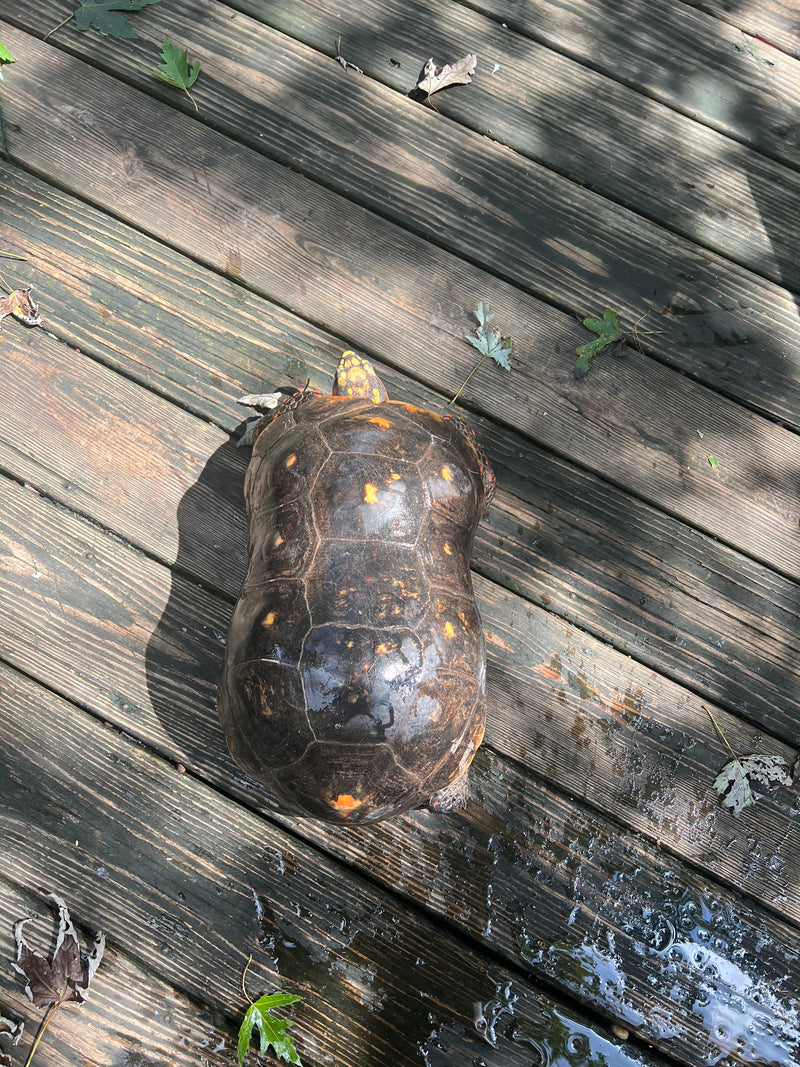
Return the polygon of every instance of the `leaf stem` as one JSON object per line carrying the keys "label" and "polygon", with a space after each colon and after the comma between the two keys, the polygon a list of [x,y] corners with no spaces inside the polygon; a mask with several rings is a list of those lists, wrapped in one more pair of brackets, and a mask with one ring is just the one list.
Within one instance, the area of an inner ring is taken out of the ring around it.
{"label": "leaf stem", "polygon": [[733,760],[738,762],[739,758],[735,753],[718,723],[715,717],[709,708],[705,704],[701,705],[702,709],[706,711],[710,718],[718,734],[731,756]]}
{"label": "leaf stem", "polygon": [[487,354],[481,357],[479,361],[475,364],[470,372],[453,398],[449,401],[449,405],[453,405],[464,390],[469,381],[489,355]]}
{"label": "leaf stem", "polygon": [[36,1036],[25,1063],[23,1067],[30,1067],[34,1055],[56,1011],[60,1005],[60,1001],[54,1001],[51,1005],[39,1030]]}
{"label": "leaf stem", "polygon": [[27,261],[28,257],[5,251],[6,250],[0,250],[0,257],[9,258],[20,261]]}
{"label": "leaf stem", "polygon": [[47,41],[49,37],[50,37],[61,28],[69,21],[74,17],[74,12],[69,15],[58,24],[44,36],[43,41]]}
{"label": "leaf stem", "polygon": [[251,1005],[253,1002],[247,993],[245,985],[247,971],[253,959],[252,953],[250,954],[244,968],[241,981],[241,987],[245,998]]}

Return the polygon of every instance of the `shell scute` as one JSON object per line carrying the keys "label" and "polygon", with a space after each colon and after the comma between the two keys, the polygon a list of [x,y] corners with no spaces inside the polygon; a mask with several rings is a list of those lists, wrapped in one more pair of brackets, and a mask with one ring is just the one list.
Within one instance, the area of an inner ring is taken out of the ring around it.
{"label": "shell scute", "polygon": [[413,543],[418,535],[421,514],[425,505],[425,496],[417,468],[405,461],[364,454],[333,453],[321,466],[316,476],[311,496],[317,529],[321,538],[344,538]]}
{"label": "shell scute", "polygon": [[297,580],[275,580],[245,588],[240,597],[232,622],[228,640],[230,663],[263,660],[298,665],[302,643],[311,626],[311,617],[305,600],[303,583]]}
{"label": "shell scute", "polygon": [[393,740],[398,721],[403,721],[410,701],[415,697],[415,685],[422,658],[421,649],[413,634],[398,632],[388,639],[371,628],[320,626],[313,629],[306,640],[301,661],[301,670],[309,722],[317,739],[352,744],[377,744]]}
{"label": "shell scute", "polygon": [[[300,674],[297,668],[284,664],[260,660],[238,663],[224,677],[225,699],[221,707],[235,707],[239,716],[234,733],[228,734],[232,754],[239,765],[255,777],[261,777],[266,769],[283,766],[301,758],[314,739],[307,715]],[[229,729],[223,717],[223,728]]]}
{"label": "shell scute", "polygon": [[308,569],[306,585],[309,608],[315,621],[369,625],[379,629],[402,626],[414,626],[427,609],[429,602],[428,585],[412,546],[337,540],[321,542],[313,563]]}

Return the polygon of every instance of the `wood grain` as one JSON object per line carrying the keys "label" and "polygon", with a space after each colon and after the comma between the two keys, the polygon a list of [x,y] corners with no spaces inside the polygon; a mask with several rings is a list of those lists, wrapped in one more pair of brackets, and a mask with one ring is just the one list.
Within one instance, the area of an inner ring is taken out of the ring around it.
{"label": "wood grain", "polygon": [[[70,322],[53,325],[82,351],[89,349],[126,375],[125,379],[58,345],[25,346],[7,329],[11,375],[8,412],[0,437],[0,462],[69,507],[83,511],[170,563],[178,550],[176,515],[209,455],[224,444],[226,435],[170,406],[165,396],[231,430],[239,423],[232,398],[285,380],[285,371],[326,391],[339,350],[334,339],[251,295],[245,313],[239,300],[223,301],[228,283],[204,279],[202,270],[177,254],[169,254],[120,225],[109,224],[17,173],[12,185],[21,199],[7,201],[19,235],[34,202],[47,205],[47,224],[28,229],[28,248],[43,266],[29,278],[55,307],[70,307]],[[472,420],[499,476],[500,493],[477,542],[477,567],[494,582],[553,611],[661,672],[796,745],[798,698],[792,655],[797,629],[796,595],[792,583],[636,499],[484,420]],[[207,586],[234,597],[243,564],[241,555],[221,560],[219,546],[243,519],[239,485],[245,456],[220,460],[213,482],[192,493],[195,537],[180,563]],[[429,407],[440,404],[436,394],[381,366],[393,397]],[[103,276],[110,288],[99,308],[84,279]],[[135,284],[121,275],[125,262],[134,254],[142,266]],[[144,407],[160,429],[144,434]],[[149,390],[144,396],[126,377],[136,377]],[[157,312],[170,298],[174,311],[167,316]],[[80,249],[91,242],[92,260]]]}
{"label": "wood grain", "polygon": [[[599,1025],[595,1033],[527,980],[497,964],[488,976],[483,958],[422,916],[265,820],[260,819],[7,668],[0,673],[4,709],[2,744],[13,744],[14,764],[5,768],[7,802],[2,813],[4,847],[17,884],[29,893],[40,884],[56,885],[78,919],[100,927],[126,957],[175,989],[167,1003],[188,997],[228,1017],[223,1027],[229,1045],[235,1036],[230,1017],[241,1009],[240,975],[248,953],[254,953],[253,983],[298,993],[306,999],[294,1009],[298,1050],[310,1063],[362,1067],[381,1061],[414,1065],[429,1042],[445,1051],[452,1062],[467,1062],[479,1054],[488,1067],[530,1064],[532,1039],[549,1049],[578,1034],[587,1054],[613,1056],[621,1064],[653,1065],[653,1058],[634,1048],[628,1053]],[[505,993],[510,1009],[493,1028],[494,1047],[474,1032],[473,1003],[489,1003]],[[34,808],[36,838],[26,832]],[[99,990],[105,977],[102,968],[95,978]]]}
{"label": "wood grain", "polygon": [[[484,412],[506,421],[513,396],[513,422],[521,432],[534,434],[563,455],[576,455],[595,470],[614,469],[614,479],[665,509],[790,574],[800,574],[800,546],[796,532],[799,511],[795,483],[800,464],[798,437],[693,383],[630,348],[622,361],[605,360],[589,380],[577,381],[555,361],[559,352],[574,350],[576,331],[571,326],[572,341],[557,333],[539,347],[551,378],[517,374],[504,381],[489,381],[481,403]],[[434,382],[432,344],[441,363],[440,388],[465,356],[463,337],[470,325],[466,312],[473,300],[456,306],[449,269],[440,264],[445,282],[438,301],[421,261],[440,254],[396,230],[392,281],[385,281],[380,252],[373,251],[375,219],[337,200],[299,177],[226,141],[227,154],[194,124],[168,112],[161,119],[185,130],[184,159],[206,160],[207,178],[220,184],[211,198],[199,187],[191,212],[180,214],[186,197],[170,178],[170,163],[141,124],[143,162],[129,182],[126,212],[131,220],[142,214],[157,233],[181,220],[181,245],[208,255],[209,237],[225,218],[225,244],[253,266],[245,272],[256,289],[291,305],[302,274],[304,313],[336,329],[337,325],[366,350],[396,351],[395,337],[404,336],[403,370]],[[518,351],[535,351],[541,323],[527,317],[518,299],[512,312],[496,285],[490,297],[501,321],[515,322]],[[100,76],[61,57],[63,94],[73,76],[78,97],[91,100],[96,94],[90,87]],[[233,216],[224,209],[224,199],[264,183],[281,203],[268,209],[260,196]],[[94,196],[104,181],[106,200],[112,197],[119,157],[109,149],[104,170],[98,147],[92,169]],[[680,413],[655,438],[651,428],[665,408]],[[276,242],[271,255],[264,255],[260,232],[272,232]],[[134,120],[115,132],[128,145],[134,135]],[[74,181],[74,159],[63,156],[64,180]],[[720,467],[711,472],[704,454],[706,447],[720,458]],[[430,329],[447,307],[446,334]],[[54,132],[39,131],[31,143],[49,143]],[[11,39],[15,48],[34,47],[29,38]],[[472,299],[485,295],[472,278]],[[215,162],[216,147],[225,158],[224,166]],[[114,136],[104,120],[104,139]],[[304,232],[310,215],[313,233]],[[342,274],[332,268],[347,263]],[[526,334],[526,321],[536,334]],[[105,86],[113,94],[117,82]]]}
{"label": "wood grain", "polygon": [[[489,745],[555,784],[567,783],[570,792],[704,867],[714,855],[714,872],[785,915],[800,917],[797,836],[790,793],[776,788],[758,802],[759,856],[709,786],[728,757],[697,697],[539,608],[479,578],[475,586],[486,629],[489,658]],[[5,597],[0,602],[0,622],[8,636],[6,654],[11,662],[136,736],[161,753],[222,783],[232,774],[213,706],[231,607],[199,589],[180,566],[171,588],[168,570],[30,492],[2,482]],[[753,731],[716,706],[714,714],[737,752],[753,749]],[[767,750],[794,759],[793,751],[769,738]],[[243,544],[244,532],[239,527],[221,546]],[[195,523],[190,519],[182,535],[192,538]],[[93,657],[92,648],[103,648],[102,658]],[[140,656],[147,641],[146,663]]]}
{"label": "wood grain", "polygon": [[[792,6],[771,0],[753,5],[745,0],[727,3],[708,0],[684,2],[627,0],[613,4],[613,17],[607,17],[607,6],[587,0],[536,0],[536,4],[517,4],[510,25],[601,70],[608,77],[628,83],[692,117],[792,165],[800,162],[800,141],[791,131],[800,98],[800,64],[798,60],[796,11],[792,25]],[[479,0],[476,7],[501,19],[511,17],[501,0]],[[786,49],[788,55],[767,46],[759,38]]]}
{"label": "wood grain", "polygon": [[[91,188],[95,202],[115,204],[117,183],[124,177],[130,196],[123,216],[224,271],[233,263],[237,279],[343,334],[357,327],[358,284],[378,285],[390,252],[398,290],[392,294],[416,324],[421,309],[432,304],[451,306],[453,281],[481,293],[468,307],[499,286],[495,281],[465,283],[466,263],[446,262],[451,251],[523,290],[582,317],[612,301],[630,328],[648,314],[647,350],[706,383],[797,426],[797,376],[789,354],[797,347],[799,326],[793,294],[651,224],[640,217],[491,142],[442,125],[441,116],[366,82],[342,81],[338,66],[310,56],[292,99],[290,71],[281,80],[281,116],[265,115],[256,148],[427,237],[403,254],[408,239],[373,216],[329,202],[317,185],[309,186],[227,140],[144,101],[118,128],[112,118],[126,107],[119,99],[108,114],[88,114],[115,89],[97,75],[69,62],[63,54],[51,60],[61,70],[62,90],[81,100],[81,118],[68,137],[87,136],[87,127],[104,131],[94,148],[92,174],[81,180],[72,157],[58,159],[56,131],[48,130],[50,109],[34,120],[26,93],[40,100],[48,88],[19,76],[14,100],[25,113],[31,136],[10,141],[13,158],[37,171],[36,145],[48,144],[48,163],[66,189]],[[169,141],[179,143],[193,205],[187,213],[184,187],[176,199],[174,157],[151,142],[150,129],[163,124]],[[274,97],[278,89],[265,72],[256,69],[251,93],[233,103],[236,115],[253,111],[252,98]],[[318,304],[320,275],[333,273],[344,265],[352,303],[337,284],[324,317]],[[274,276],[265,290],[262,257],[251,245],[255,230],[275,234]],[[310,81],[332,107],[311,130],[303,94]],[[407,258],[428,282],[427,293],[402,290],[400,265]],[[527,346],[521,296],[514,314],[518,344]],[[159,184],[156,200],[148,200],[142,187],[152,173]],[[47,65],[47,51],[27,41],[37,54],[28,71]],[[219,63],[198,41],[192,45],[207,63]],[[231,210],[241,190],[251,190],[250,202]],[[289,123],[293,105],[299,109],[298,130]],[[439,276],[446,290],[437,294],[431,280]],[[393,336],[405,336],[407,327],[398,320]],[[338,321],[331,318],[336,308],[350,313]],[[399,143],[384,144],[387,127]],[[229,80],[234,70],[222,67],[219,77]],[[257,190],[269,190],[269,207]],[[145,55],[132,59],[137,71]],[[234,44],[237,70],[242,56]],[[292,259],[281,268],[278,255]]]}
{"label": "wood grain", "polygon": [[[115,937],[110,939],[85,1007],[79,1009],[74,1003],[58,1011],[33,1062],[53,1067],[110,1067],[124,1063],[128,1067],[153,1067],[167,1063],[172,1067],[197,1067],[198,1063],[230,1066],[233,1023],[218,1006],[191,1000],[167,981],[161,980],[145,960],[135,961]],[[12,882],[0,878],[0,927],[9,932],[16,921],[30,915],[35,918],[25,929],[29,944],[46,953],[50,950],[54,925],[43,893],[27,890]],[[46,1009],[33,1007],[23,992],[22,983],[8,967],[0,969],[0,1013],[25,1020],[24,1035],[12,1059],[22,1064]],[[73,921],[86,924],[89,936],[96,934],[93,915],[79,913],[72,907]],[[133,938],[133,956],[139,951]],[[99,878],[109,874],[101,868]]]}
{"label": "wood grain", "polygon": [[[464,139],[466,126],[508,146],[521,155],[787,287],[800,289],[800,269],[792,252],[800,236],[800,223],[790,205],[800,197],[800,178],[795,172],[671,109],[465,7],[449,4],[401,4],[377,0],[361,4],[348,20],[344,48],[367,74],[406,96],[420,67],[420,43],[439,56],[455,56],[468,40],[480,53],[480,64],[471,91],[439,96],[441,113],[457,119]],[[302,13],[250,4],[251,15],[276,20],[291,38],[248,18],[232,18],[229,8],[209,0],[192,4],[192,20],[199,30],[186,44],[204,65],[213,62],[217,77],[205,98],[221,129],[261,150],[291,144],[292,158],[309,174],[320,173],[340,186],[346,175],[351,195],[353,173],[370,166],[370,159],[355,159],[366,129],[386,122],[387,106],[375,102],[388,94],[358,92],[332,63],[321,68],[316,48],[325,53],[341,29],[335,4],[304,5]],[[421,197],[410,156],[422,157],[426,150],[411,108],[405,109],[409,119],[398,126],[399,107],[392,123],[403,147],[405,191],[387,171],[392,157],[386,153],[379,185],[371,173],[369,186],[382,200],[381,211],[413,213]],[[151,14],[146,31],[154,40],[186,33],[187,6],[175,4]],[[45,28],[56,16],[56,0],[27,14],[24,22],[33,30]],[[132,55],[125,66],[126,74],[148,92],[158,88]],[[310,121],[302,87],[315,81],[318,94],[314,121]],[[337,157],[346,148],[354,159],[347,171],[337,170]],[[76,41],[84,58],[94,57],[91,39]],[[433,186],[435,162],[430,159],[421,178]],[[475,140],[470,153],[481,154],[486,146]],[[280,94],[281,106],[276,110],[271,102]]]}

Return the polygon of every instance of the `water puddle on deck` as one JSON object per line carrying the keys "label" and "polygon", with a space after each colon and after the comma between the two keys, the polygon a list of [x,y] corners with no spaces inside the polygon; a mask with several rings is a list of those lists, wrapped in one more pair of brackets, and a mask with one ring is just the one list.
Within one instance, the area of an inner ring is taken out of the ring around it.
{"label": "water puddle on deck", "polygon": [[[635,833],[623,835],[557,803],[528,793],[526,784],[516,784],[507,765],[491,758],[478,783],[487,790],[482,815],[459,833],[468,837],[468,851],[476,858],[470,880],[474,918],[485,938],[508,947],[529,965],[532,976],[545,976],[629,1030],[657,1043],[678,1060],[715,1066],[727,1062],[800,1067],[800,1004],[796,997],[800,967],[788,934],[782,934],[742,900],[715,887],[684,866],[673,866],[667,854],[655,859]],[[569,1046],[561,1042],[556,1062],[568,1063]],[[542,1040],[535,1027],[524,1031],[534,1042]]]}

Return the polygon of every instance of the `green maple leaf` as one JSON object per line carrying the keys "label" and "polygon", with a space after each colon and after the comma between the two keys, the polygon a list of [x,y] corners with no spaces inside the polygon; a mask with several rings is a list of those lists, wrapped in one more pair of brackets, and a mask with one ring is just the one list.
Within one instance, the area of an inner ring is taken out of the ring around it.
{"label": "green maple leaf", "polygon": [[129,22],[120,12],[136,12],[147,6],[160,2],[160,0],[99,0],[77,0],[80,6],[73,14],[77,28],[85,32],[94,27],[101,33],[119,38],[132,39],[138,36]]}
{"label": "green maple leaf", "polygon": [[576,379],[582,377],[589,371],[593,357],[600,351],[607,346],[624,340],[624,334],[620,327],[619,316],[612,309],[605,308],[602,319],[590,316],[583,319],[583,324],[585,328],[598,335],[595,339],[577,348],[576,353],[579,358],[576,362],[574,371]]}
{"label": "green maple leaf", "polygon": [[237,1054],[240,1067],[243,1063],[251,1042],[253,1029],[257,1027],[259,1038],[259,1054],[268,1054],[271,1046],[276,1057],[290,1063],[302,1066],[291,1037],[287,1032],[288,1028],[293,1025],[293,1021],[280,1019],[271,1014],[271,1010],[302,1000],[299,996],[281,993],[276,993],[263,996],[249,1006],[240,1027],[237,1046]]}
{"label": "green maple leaf", "polygon": [[188,51],[182,51],[179,46],[171,44],[165,36],[161,55],[162,63],[158,69],[151,69],[150,72],[173,87],[183,90],[192,102],[197,111],[197,105],[189,90],[194,84],[200,72],[200,62],[196,61],[190,68],[188,62]]}

